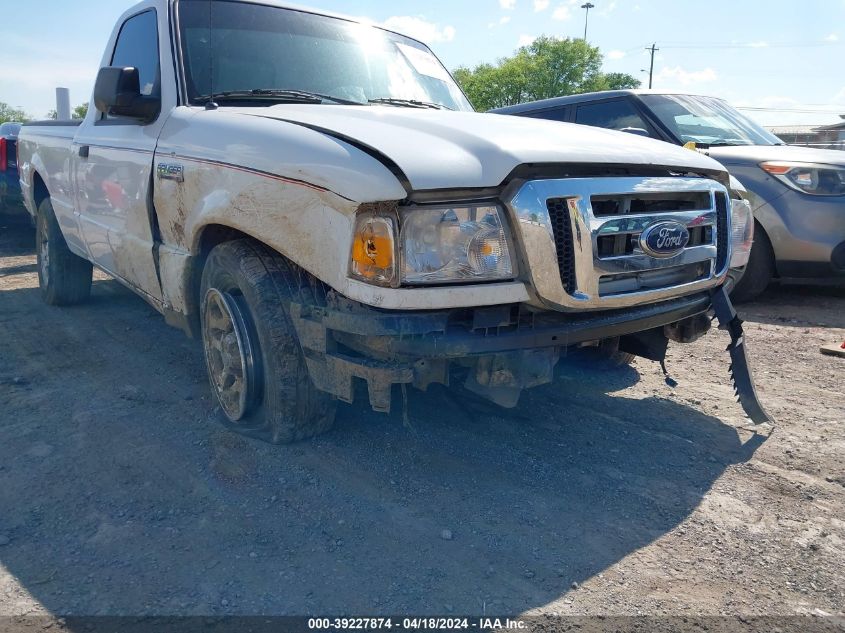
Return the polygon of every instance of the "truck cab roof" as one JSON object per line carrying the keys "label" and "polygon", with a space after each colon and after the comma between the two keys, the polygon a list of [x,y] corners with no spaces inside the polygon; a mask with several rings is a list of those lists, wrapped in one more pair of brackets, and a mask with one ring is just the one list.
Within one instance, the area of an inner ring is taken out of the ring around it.
{"label": "truck cab roof", "polygon": [[[427,45],[411,35],[387,28],[379,24],[346,14],[324,10],[299,4],[275,0],[235,0],[255,4],[287,9],[340,19],[355,23],[374,27],[388,32],[395,33]],[[118,26],[128,17],[146,9],[155,8],[163,10],[167,10],[179,0],[143,0],[125,11],[117,22]]]}

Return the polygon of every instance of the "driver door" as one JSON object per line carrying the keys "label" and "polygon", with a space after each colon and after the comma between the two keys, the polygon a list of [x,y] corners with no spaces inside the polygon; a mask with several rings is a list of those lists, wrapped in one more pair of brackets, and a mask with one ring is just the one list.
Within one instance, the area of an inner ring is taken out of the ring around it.
{"label": "driver door", "polygon": [[[161,113],[153,123],[146,124],[133,119],[112,116],[95,110],[92,102],[91,111],[76,137],[74,151],[77,206],[82,232],[90,258],[98,266],[156,302],[161,302],[162,292],[156,268],[154,249],[154,230],[155,222],[151,191],[154,157],[158,137],[166,117]],[[121,27],[113,44],[111,59],[104,59],[104,66],[136,67],[139,71],[142,95],[161,97],[161,69],[158,14],[154,9],[147,9],[128,18]],[[167,112],[163,99],[161,112]]]}

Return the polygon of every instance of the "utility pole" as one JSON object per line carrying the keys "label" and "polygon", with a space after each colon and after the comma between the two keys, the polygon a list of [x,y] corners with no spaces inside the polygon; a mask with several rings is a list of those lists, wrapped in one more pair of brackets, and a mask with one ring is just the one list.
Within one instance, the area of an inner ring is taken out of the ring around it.
{"label": "utility pole", "polygon": [[56,105],[57,121],[70,121],[72,116],[71,111],[69,89],[60,87],[56,89],[56,99],[57,107]]}
{"label": "utility pole", "polygon": [[588,26],[589,10],[596,7],[592,3],[587,2],[580,7],[586,10],[585,24],[584,35],[584,41],[587,42],[587,32]]}
{"label": "utility pole", "polygon": [[659,51],[656,47],[656,43],[653,43],[652,47],[644,49],[650,52],[651,58],[649,74],[649,89],[652,89],[653,85],[653,77],[654,61],[655,53]]}

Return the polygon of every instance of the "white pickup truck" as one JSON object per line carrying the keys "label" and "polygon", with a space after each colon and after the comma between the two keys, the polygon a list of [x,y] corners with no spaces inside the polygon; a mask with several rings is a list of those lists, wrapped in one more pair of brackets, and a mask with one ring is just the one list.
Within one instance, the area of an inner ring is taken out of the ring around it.
{"label": "white pickup truck", "polygon": [[210,381],[227,426],[246,434],[279,444],[312,436],[332,426],[336,400],[353,401],[356,383],[366,385],[373,410],[390,411],[392,390],[411,385],[423,389],[462,374],[467,388],[504,406],[515,406],[523,389],[551,382],[561,354],[586,345],[622,361],[632,354],[663,362],[669,340],[689,343],[708,330],[713,313],[731,333],[734,381],[745,409],[756,422],[767,420],[746,367],[741,327],[724,289],[732,273],[747,263],[753,225],[748,204],[733,194],[728,174],[718,163],[695,152],[624,133],[475,112],[448,72],[424,43],[355,20],[260,0],[221,2],[205,0],[145,0],[119,19],[104,54],[89,112],[83,121],[27,124],[19,140],[20,177],[26,205],[36,221],[40,286],[48,305],[71,305],[89,297],[93,264],[138,293],[174,324],[202,338]]}

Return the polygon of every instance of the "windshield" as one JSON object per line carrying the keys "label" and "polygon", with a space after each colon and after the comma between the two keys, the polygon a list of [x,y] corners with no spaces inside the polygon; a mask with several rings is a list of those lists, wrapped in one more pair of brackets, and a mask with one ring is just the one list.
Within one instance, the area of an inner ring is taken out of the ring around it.
{"label": "windshield", "polygon": [[[309,92],[339,101],[366,104],[373,100],[394,100],[433,104],[454,110],[471,111],[471,106],[448,72],[428,48],[414,40],[376,28],[340,19],[294,10],[235,1],[203,0],[181,0],[177,6],[186,83],[189,98],[194,104],[211,94],[280,90]],[[264,94],[261,101],[272,100],[273,96]]]}
{"label": "windshield", "polygon": [[784,144],[780,139],[746,117],[722,100],[708,97],[681,95],[641,95],[642,100],[662,123],[678,138],[684,143],[693,142],[703,145],[779,145]]}

